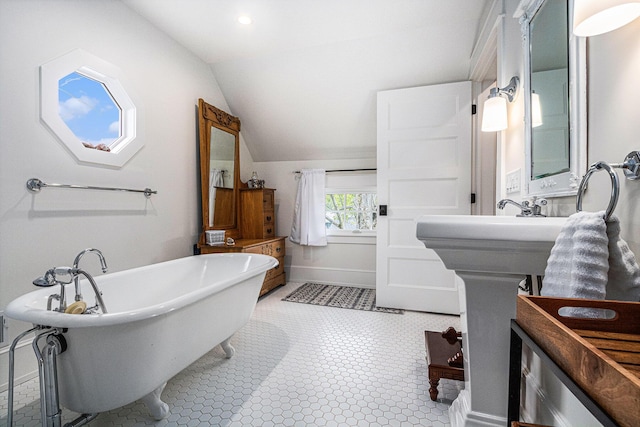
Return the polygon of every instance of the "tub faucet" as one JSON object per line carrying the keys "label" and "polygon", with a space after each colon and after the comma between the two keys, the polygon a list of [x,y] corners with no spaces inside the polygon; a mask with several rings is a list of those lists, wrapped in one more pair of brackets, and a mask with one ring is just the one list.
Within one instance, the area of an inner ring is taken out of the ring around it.
{"label": "tub faucet", "polygon": [[[95,281],[91,275],[82,269],[69,267],[56,267],[47,271],[45,275],[34,280],[33,284],[40,287],[49,287],[57,284],[61,285],[61,289],[60,294],[54,294],[49,296],[47,303],[47,310],[51,310],[52,300],[59,300],[59,306],[57,311],[61,312],[65,312],[66,308],[65,285],[78,281],[78,276],[82,275],[88,280],[92,287],[95,294],[97,305],[106,315],[107,310],[100,291]],[[69,280],[60,280],[59,276],[69,276]]]}
{"label": "tub faucet", "polygon": [[[105,273],[108,271],[107,263],[101,251],[97,249],[91,248],[87,248],[82,251],[75,257],[73,265],[73,269],[78,270],[79,268],[79,263],[83,256],[87,253],[95,253],[99,258],[101,264],[102,272]],[[79,278],[76,273],[74,280],[75,292],[75,301],[79,301],[82,300],[82,295],[80,291]]]}
{"label": "tub faucet", "polygon": [[78,275],[83,275],[88,280],[92,287],[94,292],[97,304],[101,310],[103,314],[107,313],[106,307],[102,297],[102,294],[97,285],[97,284],[91,275],[83,270],[79,269],[73,269],[71,274],[75,274],[76,283],[78,279]]}
{"label": "tub faucet", "polygon": [[72,280],[64,281],[58,279],[58,275],[69,274],[70,268],[68,267],[56,267],[48,270],[44,276],[36,278],[32,283],[36,286],[43,287],[50,287],[56,285],[60,285],[60,293],[50,295],[47,301],[47,310],[51,310],[52,302],[54,299],[60,302],[57,311],[64,312],[66,307],[65,285],[71,283]]}
{"label": "tub faucet", "polygon": [[511,204],[517,207],[521,210],[520,214],[515,216],[522,217],[543,217],[547,216],[541,213],[541,207],[547,205],[547,200],[543,198],[539,198],[534,196],[531,201],[527,200],[524,201],[520,204],[510,199],[503,199],[498,202],[497,207],[500,209],[504,209],[507,204]]}
{"label": "tub faucet", "polygon": [[48,297],[47,304],[47,310],[52,310],[52,303],[54,299],[59,301],[59,306],[57,310],[62,312],[66,309],[65,292],[65,284],[60,282],[56,280],[55,273],[55,269],[52,268],[45,273],[45,275],[34,279],[32,283],[36,286],[41,287],[50,287],[60,283],[61,287],[60,294],[53,294]]}

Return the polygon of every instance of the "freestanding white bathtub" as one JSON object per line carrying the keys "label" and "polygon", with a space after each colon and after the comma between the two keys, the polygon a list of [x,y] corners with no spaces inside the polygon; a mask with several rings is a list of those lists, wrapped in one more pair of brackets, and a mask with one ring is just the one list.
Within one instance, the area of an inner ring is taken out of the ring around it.
{"label": "freestanding white bathtub", "polygon": [[[168,380],[220,343],[230,358],[235,350],[227,343],[232,335],[248,321],[255,307],[266,271],[278,265],[276,258],[256,254],[234,253],[194,256],[95,277],[102,294],[108,313],[76,315],[45,310],[48,296],[59,291],[59,287],[44,288],[24,295],[11,302],[6,309],[6,316],[35,324],[68,329],[64,334],[68,345],[67,350],[57,356],[60,405],[80,413],[98,413],[120,407],[143,398],[154,418],[159,419],[168,416],[168,406],[160,400],[160,394]],[[89,283],[84,279],[82,294],[89,305],[94,304],[94,294]],[[72,284],[66,286],[67,304],[73,302],[74,289]]]}

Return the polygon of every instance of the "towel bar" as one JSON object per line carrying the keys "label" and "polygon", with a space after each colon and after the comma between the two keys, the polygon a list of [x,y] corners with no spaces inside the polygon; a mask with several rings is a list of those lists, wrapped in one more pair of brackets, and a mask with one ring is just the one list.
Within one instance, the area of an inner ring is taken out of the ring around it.
{"label": "towel bar", "polygon": [[633,151],[626,156],[624,163],[608,163],[603,161],[599,161],[591,165],[582,179],[577,195],[576,206],[576,211],[579,212],[582,210],[582,198],[586,189],[587,183],[592,174],[603,169],[607,171],[610,177],[612,186],[610,200],[605,213],[605,221],[608,221],[615,209],[619,196],[619,190],[620,186],[618,177],[613,168],[622,168],[626,177],[630,180],[636,180],[640,178],[640,151]]}
{"label": "towel bar", "polygon": [[142,193],[148,198],[153,194],[157,194],[157,191],[146,188],[141,190],[139,189],[119,188],[111,187],[85,186],[69,184],[46,183],[37,178],[32,178],[28,180],[27,179],[26,188],[32,192],[39,192],[41,188],[48,187],[68,188],[79,189],[104,190],[113,191],[118,191]]}

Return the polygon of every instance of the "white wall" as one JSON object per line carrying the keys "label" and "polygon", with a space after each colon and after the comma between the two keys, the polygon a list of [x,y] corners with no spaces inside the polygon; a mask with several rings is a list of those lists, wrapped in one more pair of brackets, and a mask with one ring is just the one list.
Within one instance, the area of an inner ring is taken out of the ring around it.
{"label": "white wall", "polygon": [[[209,67],[118,1],[40,0],[1,0],[0,8],[0,190],[0,311],[15,297],[35,289],[31,281],[53,266],[70,265],[78,252],[87,247],[99,248],[105,255],[111,272],[190,255],[201,228],[200,219],[196,109],[199,96],[225,110],[230,111]],[[134,94],[142,121],[139,130],[145,145],[122,169],[112,169],[78,164],[39,120],[39,65],[79,47],[122,69],[124,87]],[[141,194],[113,193],[81,190],[45,189],[34,195],[25,190],[25,181],[36,176],[47,182],[135,188],[149,187],[159,192],[148,200]],[[18,353],[18,377],[35,368],[35,360],[29,347]],[[7,379],[7,346],[0,350],[0,390]],[[101,274],[96,257],[86,256],[83,267],[91,273]],[[9,321],[10,340],[30,325]],[[243,157],[251,158],[243,146]]]}
{"label": "white wall", "polygon": [[[640,70],[640,19],[613,32],[588,39],[588,164],[602,160],[613,163],[622,162],[628,152],[640,149],[637,135],[640,134],[640,122],[635,102],[640,96],[638,77]],[[529,393],[525,411],[539,422],[552,425],[599,425],[557,381],[550,372],[543,370],[542,374],[527,379],[538,384],[529,384],[538,394]],[[640,204],[640,183],[621,178],[620,198],[616,212],[621,221],[622,235],[636,255],[640,253],[640,220],[637,215]],[[504,165],[503,173],[520,168],[524,171],[524,97],[520,96],[510,108],[510,125],[504,136],[501,159]],[[519,23],[512,16],[520,0],[506,0],[505,42],[499,67],[503,69],[501,86],[506,83],[511,75],[522,75],[524,67]],[[611,189],[608,174],[600,173],[594,175],[589,182],[590,187],[583,201],[583,209],[590,211],[603,210],[607,206]],[[549,199],[546,214],[554,216],[567,216],[575,212],[575,197]]]}
{"label": "white wall", "polygon": [[[288,281],[297,282],[315,281],[375,288],[375,238],[342,239],[331,238],[327,247],[310,247],[297,245],[287,240],[285,265]],[[283,236],[289,235],[293,218],[293,211],[297,188],[297,181],[293,172],[305,168],[339,169],[376,168],[375,159],[359,160],[256,162],[254,168],[260,178],[266,180],[266,186],[277,190],[275,194],[276,202],[276,234]],[[367,180],[375,185],[375,174],[327,174],[327,185],[341,185],[335,183]]]}

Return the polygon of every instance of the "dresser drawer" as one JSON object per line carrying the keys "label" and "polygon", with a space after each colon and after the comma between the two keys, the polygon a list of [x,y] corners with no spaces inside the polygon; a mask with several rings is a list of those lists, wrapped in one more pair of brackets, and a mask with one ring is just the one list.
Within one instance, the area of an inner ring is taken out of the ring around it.
{"label": "dresser drawer", "polygon": [[260,293],[260,297],[266,293],[279,286],[286,284],[286,278],[284,272],[280,274],[264,281]]}
{"label": "dresser drawer", "polygon": [[285,243],[284,238],[280,238],[280,239],[269,242],[261,243],[242,248],[242,252],[261,254],[272,256],[276,258],[283,257],[285,254]]}
{"label": "dresser drawer", "polygon": [[271,224],[265,224],[264,227],[263,234],[264,238],[270,238],[275,237],[275,226],[272,222]]}
{"label": "dresser drawer", "polygon": [[264,213],[264,223],[265,225],[270,224],[274,224],[275,222],[275,216],[273,211],[269,211]]}
{"label": "dresser drawer", "polygon": [[279,263],[279,265],[267,271],[265,278],[265,281],[269,280],[281,274],[284,270],[284,257],[278,257],[277,259]]}
{"label": "dresser drawer", "polygon": [[243,252],[250,253],[260,254],[264,254],[264,246],[266,245],[262,245],[258,246],[254,246],[250,247],[244,249]]}
{"label": "dresser drawer", "polygon": [[273,210],[274,208],[274,191],[265,189],[263,192],[263,209],[268,210]]}
{"label": "dresser drawer", "polygon": [[263,254],[272,256],[277,258],[285,255],[285,244],[284,239],[279,239],[281,240],[276,241],[263,245]]}

